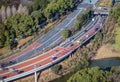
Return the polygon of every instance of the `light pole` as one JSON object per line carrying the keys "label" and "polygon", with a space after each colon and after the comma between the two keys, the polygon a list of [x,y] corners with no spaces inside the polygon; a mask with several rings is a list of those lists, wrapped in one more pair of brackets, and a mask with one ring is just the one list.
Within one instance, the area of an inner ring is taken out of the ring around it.
{"label": "light pole", "polygon": [[37,75],[36,71],[37,65],[34,65],[35,73],[34,71],[35,82],[37,82]]}

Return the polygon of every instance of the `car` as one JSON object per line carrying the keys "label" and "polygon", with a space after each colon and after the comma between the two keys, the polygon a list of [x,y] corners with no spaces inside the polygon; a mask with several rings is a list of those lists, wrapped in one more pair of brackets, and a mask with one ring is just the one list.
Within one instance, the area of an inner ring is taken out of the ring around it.
{"label": "car", "polygon": [[96,19],[92,18],[92,22],[93,21]]}
{"label": "car", "polygon": [[52,54],[52,59],[55,60],[57,59],[57,57],[55,53],[53,56]]}
{"label": "car", "polygon": [[77,40],[77,43],[80,44],[82,42],[79,40]]}
{"label": "car", "polygon": [[87,32],[89,30],[85,29],[84,32]]}
{"label": "car", "polygon": [[89,35],[86,35],[86,37],[89,37]]}
{"label": "car", "polygon": [[71,41],[75,38],[71,37],[70,37],[66,40],[69,41]]}
{"label": "car", "polygon": [[103,8],[103,10],[109,10],[107,8]]}
{"label": "car", "polygon": [[73,46],[73,42],[70,42],[69,46]]}
{"label": "car", "polygon": [[70,44],[70,46],[73,46],[73,44]]}

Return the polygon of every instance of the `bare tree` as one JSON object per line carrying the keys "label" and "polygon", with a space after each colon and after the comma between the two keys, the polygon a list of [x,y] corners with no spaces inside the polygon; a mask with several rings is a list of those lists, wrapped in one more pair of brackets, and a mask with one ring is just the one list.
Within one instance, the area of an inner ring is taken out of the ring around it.
{"label": "bare tree", "polygon": [[12,11],[12,15],[15,15],[17,11],[15,6],[13,5],[11,9]]}
{"label": "bare tree", "polygon": [[1,10],[0,8],[0,24],[2,21]]}
{"label": "bare tree", "polygon": [[22,11],[23,7],[21,3],[18,8],[17,13],[23,13],[23,9]]}
{"label": "bare tree", "polygon": [[26,6],[24,6],[22,10],[24,14],[28,15],[29,12]]}
{"label": "bare tree", "polygon": [[8,19],[11,15],[12,15],[10,6],[8,6],[6,10],[6,15]]}
{"label": "bare tree", "polygon": [[2,6],[1,9],[1,16],[3,22],[6,18],[5,6]]}

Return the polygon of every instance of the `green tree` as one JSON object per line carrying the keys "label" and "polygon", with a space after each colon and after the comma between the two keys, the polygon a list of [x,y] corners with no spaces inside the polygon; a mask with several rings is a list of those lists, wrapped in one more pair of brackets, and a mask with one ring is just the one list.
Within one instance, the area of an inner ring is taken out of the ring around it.
{"label": "green tree", "polygon": [[64,38],[68,38],[70,35],[70,30],[66,29],[63,29],[61,32]]}
{"label": "green tree", "polygon": [[[33,26],[33,22],[34,24],[32,17],[28,15],[22,14],[15,14],[15,15],[11,17],[4,22],[5,26],[10,29],[13,29],[14,32],[15,30],[15,33],[14,33],[16,37],[18,37],[22,35],[23,34],[28,36],[32,34],[29,33],[28,32],[29,30],[33,30],[34,29]],[[11,30],[9,30],[11,31],[13,31]],[[32,31],[30,32],[32,33]]]}
{"label": "green tree", "polygon": [[101,70],[97,67],[94,67],[90,68],[86,68],[79,71],[72,75],[67,82],[107,82],[108,81],[107,77],[109,74],[109,72],[105,71],[105,72]]}
{"label": "green tree", "polygon": [[60,13],[61,15],[65,12],[67,11],[65,10],[72,9],[74,6],[74,0],[52,0],[47,6],[44,11],[45,16],[48,20],[55,16],[56,13]]}
{"label": "green tree", "polygon": [[117,22],[120,26],[120,15],[118,19],[117,18]]}
{"label": "green tree", "polygon": [[74,30],[76,31],[80,29],[80,25],[79,21],[76,21],[74,24]]}
{"label": "green tree", "polygon": [[119,82],[120,80],[120,68],[117,66],[113,66],[110,71],[110,75],[108,77],[109,80],[113,82]]}
{"label": "green tree", "polygon": [[49,2],[49,0],[43,1],[45,0],[34,0],[33,2],[32,9],[33,7],[33,11],[39,10],[39,9],[43,10],[47,5]]}
{"label": "green tree", "polygon": [[116,34],[115,39],[115,44],[113,44],[116,49],[119,50],[120,48],[120,29],[118,28],[116,28],[115,33]]}
{"label": "green tree", "polygon": [[81,26],[85,25],[90,17],[91,13],[91,10],[89,9],[87,10],[83,13],[78,15],[77,18],[76,23],[75,21],[74,28],[75,30],[79,30]]}
{"label": "green tree", "polygon": [[58,64],[55,65],[50,69],[56,74],[60,73],[59,72],[62,68],[62,66]]}

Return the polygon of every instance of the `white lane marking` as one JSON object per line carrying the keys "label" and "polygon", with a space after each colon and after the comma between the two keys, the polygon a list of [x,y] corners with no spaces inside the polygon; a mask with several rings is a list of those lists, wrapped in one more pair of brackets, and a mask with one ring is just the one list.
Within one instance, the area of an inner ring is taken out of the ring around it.
{"label": "white lane marking", "polygon": [[[68,26],[77,16],[81,11],[82,11],[84,10],[80,10],[75,17],[71,20],[69,22],[66,26]],[[16,66],[14,65],[19,65],[21,63],[27,62],[27,60],[22,62],[21,62],[17,64],[10,66],[8,67]],[[59,37],[57,40],[60,39]],[[59,32],[60,32],[60,31],[59,30]],[[57,32],[57,34],[58,34],[58,33]],[[55,35],[54,34],[54,36],[55,36]],[[43,45],[43,44],[42,43],[42,45]],[[19,56],[18,55],[18,57],[19,57]],[[28,61],[29,61],[29,60],[28,59]]]}
{"label": "white lane marking", "polygon": [[[56,54],[56,55],[63,51],[63,50],[59,51],[58,52],[51,55],[41,60],[31,64],[25,66],[14,70],[21,70],[29,67],[33,65],[37,65],[36,64],[44,61],[50,58],[52,58],[52,55]],[[7,73],[0,74],[0,75],[4,75],[3,76],[12,72],[5,72]]]}
{"label": "white lane marking", "polygon": [[40,55],[27,60],[13,65],[6,67],[9,68],[10,68],[14,66],[19,65],[26,62],[30,61],[39,57],[49,53],[50,52],[58,48],[59,48],[63,49],[62,48],[58,46],[54,48],[49,51],[44,53]]}
{"label": "white lane marking", "polygon": [[[72,21],[71,19],[65,27],[67,27],[75,18],[76,20],[76,18],[80,12],[84,11],[82,10],[80,10],[76,15],[73,19],[72,17]],[[62,39],[62,36],[60,37],[56,40],[54,40],[56,41],[49,45],[50,46],[54,43],[57,42],[61,37]],[[60,30],[60,32],[61,32],[61,31]]]}
{"label": "white lane marking", "polygon": [[48,47],[53,45],[55,43],[59,41],[57,40],[59,40],[63,37],[61,35],[60,37],[49,45]]}

